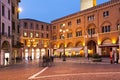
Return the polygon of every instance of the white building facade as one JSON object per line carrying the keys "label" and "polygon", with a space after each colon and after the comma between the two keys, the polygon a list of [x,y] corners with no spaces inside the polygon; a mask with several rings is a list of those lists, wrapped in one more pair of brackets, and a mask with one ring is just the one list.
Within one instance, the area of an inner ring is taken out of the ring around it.
{"label": "white building facade", "polygon": [[10,50],[12,50],[11,41],[11,28],[12,30],[11,21],[11,1],[9,0],[0,0],[0,65],[7,65],[11,64],[10,61],[11,63],[10,59],[11,61],[11,55],[12,51]]}

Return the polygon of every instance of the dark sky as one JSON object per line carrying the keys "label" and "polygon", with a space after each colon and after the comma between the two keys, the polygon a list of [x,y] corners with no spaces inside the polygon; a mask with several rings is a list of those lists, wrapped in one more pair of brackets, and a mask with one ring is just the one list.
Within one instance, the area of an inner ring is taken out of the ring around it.
{"label": "dark sky", "polygon": [[[80,0],[21,0],[20,5],[21,9],[22,7],[22,12],[20,14],[20,19],[23,18],[29,18],[38,20],[46,22],[49,22],[50,24],[51,21],[56,19],[59,18],[63,17],[70,14],[80,11]],[[97,0],[97,4],[100,4],[108,1],[110,0]]]}

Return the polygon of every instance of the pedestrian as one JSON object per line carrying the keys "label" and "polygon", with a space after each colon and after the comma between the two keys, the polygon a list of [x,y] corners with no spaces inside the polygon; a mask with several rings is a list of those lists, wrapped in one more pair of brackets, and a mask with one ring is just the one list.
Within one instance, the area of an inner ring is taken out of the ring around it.
{"label": "pedestrian", "polygon": [[119,57],[119,53],[117,51],[117,62],[118,64]]}
{"label": "pedestrian", "polygon": [[87,56],[87,57],[89,61],[90,54],[89,56],[89,52]]}
{"label": "pedestrian", "polygon": [[110,62],[112,65],[113,61],[113,54],[111,50],[110,52]]}
{"label": "pedestrian", "polygon": [[8,56],[6,59],[7,65],[8,63]]}
{"label": "pedestrian", "polygon": [[54,61],[54,55],[52,53],[50,57],[52,62]]}

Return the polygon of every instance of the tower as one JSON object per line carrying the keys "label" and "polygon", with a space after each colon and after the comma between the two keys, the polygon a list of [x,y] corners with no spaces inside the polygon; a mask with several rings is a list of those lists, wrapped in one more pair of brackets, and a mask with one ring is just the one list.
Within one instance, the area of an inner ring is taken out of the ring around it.
{"label": "tower", "polygon": [[83,10],[87,9],[91,7],[96,6],[96,0],[81,0],[81,8],[79,9]]}

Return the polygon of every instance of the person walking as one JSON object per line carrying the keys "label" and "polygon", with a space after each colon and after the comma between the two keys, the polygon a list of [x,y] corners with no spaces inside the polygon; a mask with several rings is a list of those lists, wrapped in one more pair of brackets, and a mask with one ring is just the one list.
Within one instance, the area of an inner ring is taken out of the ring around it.
{"label": "person walking", "polygon": [[113,61],[113,54],[111,50],[110,52],[110,62],[112,65]]}

